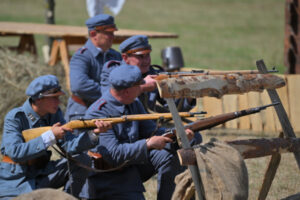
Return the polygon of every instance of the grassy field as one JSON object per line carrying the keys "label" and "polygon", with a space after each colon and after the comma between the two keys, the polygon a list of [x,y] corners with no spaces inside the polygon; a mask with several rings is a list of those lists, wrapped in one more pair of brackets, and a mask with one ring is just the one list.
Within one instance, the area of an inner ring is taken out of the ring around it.
{"label": "grassy field", "polygon": [[[285,70],[283,63],[284,39],[284,1],[274,0],[189,0],[182,1],[178,0],[153,0],[149,1],[143,0],[127,0],[122,11],[116,18],[116,22],[119,28],[147,30],[178,33],[179,39],[150,39],[153,48],[152,57],[153,64],[161,64],[160,51],[167,46],[180,46],[183,52],[186,67],[230,70],[235,69],[256,69],[255,61],[263,58],[268,67],[276,66],[282,74]],[[17,0],[1,0],[0,7],[0,21],[34,22],[45,23],[45,1],[29,0],[25,1]],[[299,170],[292,154],[284,154],[278,171],[267,199],[276,200],[299,192],[300,184]],[[84,22],[88,17],[84,0],[56,0],[56,23],[62,25],[77,25],[84,26]],[[246,160],[249,176],[250,190],[248,199],[256,199],[260,188],[269,157]],[[146,183],[147,193],[145,193],[147,200],[155,200],[156,186],[155,177]],[[0,37],[0,46],[18,44],[17,38]],[[41,46],[45,44],[45,36],[38,35],[36,39],[40,57],[41,57]],[[224,136],[216,136],[219,140],[244,139],[244,135],[238,136],[222,135]],[[209,139],[212,135],[206,135],[205,140]],[[118,49],[118,45],[113,47]]]}
{"label": "grassy field", "polygon": [[[180,46],[183,52],[186,67],[206,68],[215,69],[256,69],[255,60],[264,59],[268,67],[277,66],[280,72],[284,72],[283,58],[284,40],[284,1],[274,0],[198,0],[188,0],[184,1],[178,0],[153,0],[149,1],[143,0],[136,1],[132,0],[127,0],[121,12],[116,18],[116,22],[119,28],[136,29],[178,33],[179,39],[153,39],[150,41],[153,47],[153,64],[161,64],[160,51],[167,46]],[[1,0],[0,13],[0,21],[7,21],[32,22],[44,23],[45,19],[45,1],[39,1],[29,0],[25,1],[17,0]],[[83,25],[88,16],[84,0],[57,0],[55,13],[56,17],[56,23],[66,25]],[[0,45],[4,43],[16,43],[15,39],[0,38]],[[38,36],[37,41],[39,48],[45,43],[44,36]]]}

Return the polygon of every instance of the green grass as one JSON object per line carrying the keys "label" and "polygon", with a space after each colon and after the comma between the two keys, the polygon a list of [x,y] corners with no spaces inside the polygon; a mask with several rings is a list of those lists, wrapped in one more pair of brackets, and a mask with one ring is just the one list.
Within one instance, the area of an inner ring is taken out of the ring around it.
{"label": "green grass", "polygon": [[[121,12],[116,18],[116,22],[119,28],[147,30],[178,33],[179,39],[151,39],[150,41],[153,47],[152,60],[153,64],[161,64],[160,51],[167,46],[180,46],[183,52],[186,67],[190,67],[216,69],[256,69],[255,61],[263,58],[268,67],[277,66],[282,74],[285,70],[283,62],[284,52],[284,1],[272,0],[222,0],[188,0],[184,1],[178,0],[153,0],[149,1],[143,0],[136,1],[132,0],[127,0]],[[7,21],[34,22],[44,23],[45,19],[45,5],[44,1],[39,1],[29,0],[25,1],[17,0],[1,0],[0,15],[0,21]],[[77,25],[84,26],[84,22],[88,17],[84,0],[56,0],[56,24]],[[39,49],[45,42],[44,37],[40,35],[37,39]],[[6,39],[0,38],[0,44],[5,43]],[[118,49],[118,45],[113,47]]]}

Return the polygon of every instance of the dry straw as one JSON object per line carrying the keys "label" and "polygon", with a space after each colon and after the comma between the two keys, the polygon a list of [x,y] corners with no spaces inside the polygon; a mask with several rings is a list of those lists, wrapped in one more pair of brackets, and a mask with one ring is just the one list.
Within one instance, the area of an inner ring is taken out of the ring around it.
{"label": "dry straw", "polygon": [[[57,76],[63,88],[65,88],[65,77],[63,69],[61,66],[57,66],[51,67],[46,64],[37,62],[34,56],[27,54],[17,54],[13,52],[6,49],[0,49],[0,96],[1,100],[0,107],[0,130],[2,135],[3,122],[4,118],[8,111],[15,107],[21,106],[26,99],[25,91],[29,83],[35,78],[41,75],[52,74]],[[67,97],[63,97],[61,100],[62,102],[61,107],[64,111]]]}

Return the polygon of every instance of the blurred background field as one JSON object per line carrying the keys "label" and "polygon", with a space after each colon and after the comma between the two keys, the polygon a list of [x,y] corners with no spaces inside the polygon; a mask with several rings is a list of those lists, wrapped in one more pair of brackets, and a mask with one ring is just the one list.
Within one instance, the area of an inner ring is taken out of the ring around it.
{"label": "blurred background field", "polygon": [[[153,0],[149,1],[145,0],[127,0],[119,15],[115,17],[118,27],[125,29],[149,30],[154,31],[175,33],[179,35],[179,39],[153,39],[150,41],[153,47],[152,57],[153,59],[153,64],[161,64],[160,51],[167,46],[180,46],[183,52],[186,67],[218,69],[256,69],[255,64],[256,60],[262,59],[266,62],[267,66],[277,66],[280,72],[284,72],[283,60],[284,38],[284,1],[274,0],[188,0],[184,1],[178,0]],[[45,1],[27,0],[28,1],[16,0],[1,0],[0,13],[0,21],[32,22],[45,23]],[[84,22],[88,17],[86,9],[85,0],[56,0],[55,11],[56,24],[65,25],[73,25],[84,26]],[[37,37],[38,49],[45,43],[44,36]],[[0,44],[17,42],[13,38],[10,40],[0,37]],[[118,45],[114,47],[118,50]]]}
{"label": "blurred background field", "polygon": [[[167,46],[181,46],[185,63],[185,67],[194,68],[229,70],[256,69],[255,61],[263,58],[267,66],[276,66],[280,73],[284,73],[285,69],[283,62],[284,52],[284,11],[285,1],[271,0],[189,0],[182,1],[178,0],[153,0],[149,1],[143,0],[127,0],[121,12],[115,19],[118,27],[122,29],[133,29],[176,33],[180,37],[176,39],[149,39],[152,46],[152,63],[161,65],[161,50]],[[0,118],[1,130],[4,116],[11,108],[21,105],[25,99],[25,90],[29,82],[35,77],[42,74],[52,73],[58,76],[61,83],[65,84],[64,72],[60,63],[53,67],[48,67],[43,61],[41,47],[46,44],[45,36],[37,35],[36,39],[39,57],[38,63],[28,54],[20,55],[7,51],[0,51],[0,96],[2,102],[0,106],[1,120]],[[45,1],[28,0],[24,1],[18,0],[1,0],[0,7],[0,21],[25,22],[45,23]],[[299,192],[300,184],[299,170],[292,154],[284,154],[278,172],[272,185],[268,199],[279,199]],[[56,0],[55,13],[56,24],[83,26],[85,21],[88,17],[86,9],[85,0]],[[250,186],[249,199],[256,199],[260,188],[269,157],[246,160],[249,176],[249,182]],[[206,142],[211,136],[223,140],[244,139],[251,136],[224,133],[220,135],[212,135],[203,133]],[[156,187],[156,181],[155,177],[145,184],[147,191],[145,195],[148,200],[155,199]],[[0,45],[17,45],[19,39],[12,37],[0,37]],[[62,101],[62,109],[66,104],[66,96]],[[113,47],[118,50],[118,44]]]}

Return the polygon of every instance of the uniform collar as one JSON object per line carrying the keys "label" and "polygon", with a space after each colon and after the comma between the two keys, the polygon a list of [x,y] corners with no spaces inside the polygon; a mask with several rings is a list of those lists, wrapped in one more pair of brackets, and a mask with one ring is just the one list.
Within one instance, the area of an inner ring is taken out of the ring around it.
{"label": "uniform collar", "polygon": [[108,54],[110,52],[110,48],[106,53],[100,48],[97,48],[91,41],[89,38],[85,45],[86,48],[92,53],[94,57],[96,57],[100,54]]}
{"label": "uniform collar", "polygon": [[23,105],[22,107],[31,127],[33,126],[39,121],[40,117],[37,113],[33,110],[29,100],[28,98]]}
{"label": "uniform collar", "polygon": [[109,91],[109,90],[105,92],[103,96],[105,96],[104,98],[113,105],[113,106],[120,114],[124,115],[125,113],[125,106],[127,106],[123,104],[113,97]]}

